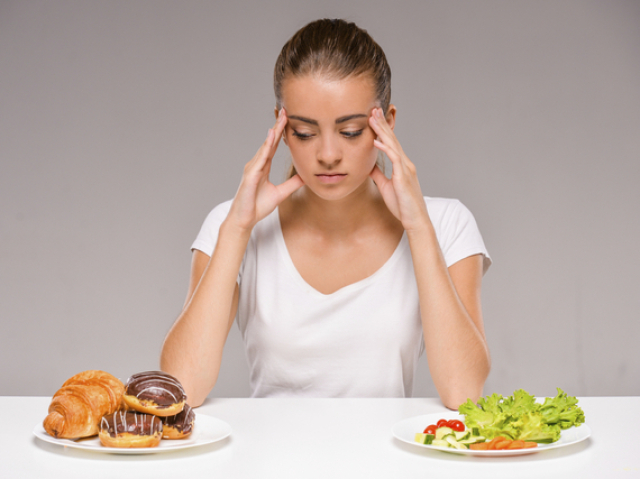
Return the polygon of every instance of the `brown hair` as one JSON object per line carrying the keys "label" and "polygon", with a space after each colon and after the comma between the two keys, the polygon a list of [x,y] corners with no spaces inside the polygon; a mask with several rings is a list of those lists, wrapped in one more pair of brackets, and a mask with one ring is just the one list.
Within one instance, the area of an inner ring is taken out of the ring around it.
{"label": "brown hair", "polygon": [[[391,85],[391,72],[384,53],[382,49],[365,30],[360,28],[354,23],[339,19],[321,19],[310,23],[295,33],[283,47],[277,59],[274,71],[274,89],[277,109],[282,108],[282,84],[287,77],[317,74],[337,79],[366,74],[372,79],[378,101],[385,114],[390,103]],[[295,169],[291,166],[288,177],[295,175]],[[382,168],[382,155],[379,155],[378,164]]]}

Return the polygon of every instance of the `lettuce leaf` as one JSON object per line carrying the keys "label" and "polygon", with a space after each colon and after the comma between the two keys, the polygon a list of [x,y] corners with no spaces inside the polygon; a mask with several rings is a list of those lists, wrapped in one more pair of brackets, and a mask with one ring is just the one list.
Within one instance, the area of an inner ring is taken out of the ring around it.
{"label": "lettuce leaf", "polygon": [[560,438],[561,430],[557,425],[552,425],[545,423],[542,415],[535,412],[529,412],[520,416],[520,418],[514,423],[514,427],[517,427],[518,431],[518,435],[517,439],[541,443],[551,443],[556,441]]}
{"label": "lettuce leaf", "polygon": [[585,422],[584,413],[577,405],[578,401],[575,397],[570,397],[559,388],[557,388],[558,393],[555,398],[546,398],[540,409],[541,414],[543,415],[547,424],[555,424],[559,425],[561,429],[567,429],[575,425],[579,425]]}
{"label": "lettuce leaf", "polygon": [[459,407],[459,413],[465,416],[464,421],[468,428],[477,427],[481,435],[489,439],[499,436],[503,436],[513,440],[517,439],[542,443],[556,442],[560,438],[561,430],[584,423],[584,413],[581,408],[577,406],[578,400],[574,397],[569,396],[557,387],[558,395],[554,398],[546,398],[542,404],[536,402],[535,397],[522,389],[516,390],[513,395],[505,398],[498,394],[493,394],[484,398],[480,398],[477,405],[469,399]]}

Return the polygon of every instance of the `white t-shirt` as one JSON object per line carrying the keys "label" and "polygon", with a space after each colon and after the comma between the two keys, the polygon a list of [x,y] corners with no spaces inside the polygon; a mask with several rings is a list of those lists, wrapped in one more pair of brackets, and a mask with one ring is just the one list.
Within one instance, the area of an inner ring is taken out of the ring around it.
{"label": "white t-shirt", "polygon": [[[330,294],[322,294],[306,283],[296,269],[287,250],[277,209],[254,227],[238,277],[240,291],[237,321],[245,344],[250,373],[252,397],[296,396],[301,397],[411,397],[418,360],[424,349],[417,288],[409,244],[405,233],[393,254],[383,266],[371,276]],[[491,262],[474,218],[468,209],[458,200],[425,197],[427,208],[445,259],[447,267],[470,255],[483,254],[485,272]],[[220,225],[229,212],[231,200],[215,207],[208,216],[192,247],[212,256]]]}

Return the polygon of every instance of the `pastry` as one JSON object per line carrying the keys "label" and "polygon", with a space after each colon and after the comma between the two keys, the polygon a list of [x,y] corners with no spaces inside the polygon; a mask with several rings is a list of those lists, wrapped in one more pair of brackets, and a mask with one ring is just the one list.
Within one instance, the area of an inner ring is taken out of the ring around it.
{"label": "pastry", "polygon": [[164,417],[176,415],[182,411],[186,401],[186,396],[183,388],[179,381],[174,377],[162,371],[147,371],[135,374],[129,378],[125,386],[125,392],[123,398],[126,405],[130,408],[137,411]]}
{"label": "pastry", "polygon": [[184,408],[179,414],[162,418],[163,426],[163,431],[162,435],[163,439],[182,439],[188,437],[192,432],[195,419],[195,414],[192,409],[188,404],[185,404]]}
{"label": "pastry", "polygon": [[161,419],[153,415],[140,413],[129,411],[118,411],[103,417],[100,424],[99,437],[101,444],[108,447],[125,448],[139,448],[154,447],[158,446],[162,437],[163,425]]}
{"label": "pastry", "polygon": [[48,434],[56,438],[78,438],[92,436],[98,434],[101,418],[116,411],[121,403],[124,390],[124,386],[122,382],[110,374],[100,370],[88,370],[69,378],[54,395],[50,404],[47,417],[43,420],[43,427]]}

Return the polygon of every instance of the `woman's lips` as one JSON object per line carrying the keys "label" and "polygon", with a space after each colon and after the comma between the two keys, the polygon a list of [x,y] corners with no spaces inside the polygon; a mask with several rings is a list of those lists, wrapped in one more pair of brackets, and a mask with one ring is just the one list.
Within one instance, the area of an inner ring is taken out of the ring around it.
{"label": "woman's lips", "polygon": [[320,182],[330,184],[337,183],[341,181],[342,179],[346,177],[346,174],[336,174],[334,173],[330,174],[326,173],[328,174],[318,174],[314,175],[319,179]]}

